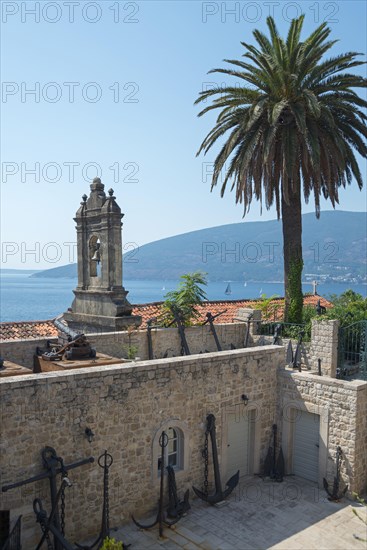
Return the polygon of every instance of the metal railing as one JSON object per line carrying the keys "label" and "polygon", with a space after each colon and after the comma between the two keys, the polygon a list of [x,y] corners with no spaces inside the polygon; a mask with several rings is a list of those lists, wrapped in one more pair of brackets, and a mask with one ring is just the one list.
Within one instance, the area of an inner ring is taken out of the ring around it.
{"label": "metal railing", "polygon": [[19,516],[10,533],[8,538],[3,546],[1,550],[21,550],[21,520],[22,516]]}
{"label": "metal railing", "polygon": [[338,359],[337,378],[346,379],[354,378],[367,380],[367,320],[362,320],[341,328],[339,330],[338,355]]}
{"label": "metal railing", "polygon": [[311,327],[308,328],[305,324],[299,324],[279,322],[271,322],[263,321],[258,324],[257,334],[261,335],[268,336],[283,338],[298,339],[301,332],[304,332],[303,341],[310,341],[311,337]]}

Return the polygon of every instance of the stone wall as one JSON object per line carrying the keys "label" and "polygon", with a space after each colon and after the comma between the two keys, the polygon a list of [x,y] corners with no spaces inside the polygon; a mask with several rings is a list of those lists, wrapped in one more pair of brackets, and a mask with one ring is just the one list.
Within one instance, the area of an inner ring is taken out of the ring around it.
{"label": "stone wall", "polygon": [[322,377],[304,372],[300,373],[282,370],[279,373],[278,385],[279,403],[279,423],[282,427],[282,437],[283,447],[286,451],[285,456],[287,473],[292,473],[292,437],[293,423],[291,409],[299,409],[320,415],[319,484],[322,488],[322,478],[326,477],[331,487],[336,473],[336,450],[339,445],[342,449],[343,455],[341,473],[345,484],[349,484],[349,492],[356,492],[361,493],[366,490],[367,478],[367,382],[358,380],[352,381],[345,381]]}
{"label": "stone wall", "polygon": [[[106,448],[115,459],[110,471],[110,526],[121,525],[133,512],[140,518],[155,509],[159,493],[159,481],[157,459],[159,452],[158,441],[161,430],[173,426],[181,430],[184,438],[184,462],[176,477],[179,494],[195,485],[200,488],[203,481],[203,466],[202,451],[207,413],[216,415],[219,458],[223,465],[227,447],[225,443],[224,428],[229,414],[242,413],[245,406],[241,396],[245,393],[249,400],[247,408],[255,411],[255,448],[253,471],[258,472],[265,457],[276,412],[276,370],[282,366],[283,349],[275,346],[141,362],[131,365],[100,367],[62,373],[57,372],[8,378],[0,381],[1,419],[0,466],[2,486],[43,472],[40,450],[45,446],[53,446],[67,464],[93,455],[96,459]],[[69,476],[74,485],[67,492],[67,537],[73,541],[82,541],[85,537],[97,534],[100,527],[102,499],[102,470],[94,463],[72,470]],[[33,499],[37,496],[43,498],[45,509],[50,512],[47,479],[0,494],[0,510],[11,510],[11,519],[23,514],[24,539],[27,548],[32,548],[39,539],[40,530],[32,510]],[[90,427],[95,435],[91,444],[86,440],[85,427]]]}
{"label": "stone wall", "polygon": [[33,370],[33,357],[36,352],[36,348],[39,347],[43,350],[46,346],[48,341],[55,343],[57,342],[57,338],[50,338],[48,339],[45,338],[41,339],[28,339],[12,341],[4,341],[0,343],[0,356],[4,359]]}
{"label": "stone wall", "polygon": [[338,320],[312,320],[311,340],[311,344],[309,356],[309,361],[311,368],[317,370],[317,364],[319,357],[321,360],[322,373],[335,379],[338,357],[338,338],[339,326],[340,324]]}
{"label": "stone wall", "polygon": [[[310,357],[311,342],[302,342],[300,348],[301,364],[301,368],[309,370],[317,371],[317,365],[315,366]],[[264,335],[253,335],[251,338],[251,345],[255,346],[264,345],[272,345],[273,337]],[[287,348],[290,340],[292,344],[293,353],[294,355],[296,350],[297,344],[297,340],[286,338],[279,338],[279,344],[284,348],[284,364],[286,364]]]}
{"label": "stone wall", "polygon": [[[313,320],[311,342],[302,342],[301,347],[301,364],[303,368],[314,372],[318,371],[318,359],[321,358],[321,369],[324,376],[336,377],[338,337],[339,322]],[[99,352],[119,358],[127,358],[130,346],[136,348],[136,356],[143,360],[148,359],[148,343],[146,330],[134,330],[118,332],[88,334],[88,338],[91,343]],[[5,359],[29,368],[33,369],[33,356],[37,346],[43,349],[46,345],[47,339],[38,340],[19,340],[0,343],[0,355]],[[177,328],[164,329],[152,329],[153,354],[156,359],[181,355],[181,343]],[[219,340],[223,349],[231,349],[231,344],[237,349],[242,348],[246,339],[247,325],[246,321],[228,324],[215,324]],[[209,326],[200,326],[188,327],[185,331],[188,344],[192,354],[217,351],[216,345]],[[249,313],[254,313],[253,322],[250,323],[250,332],[247,346],[271,345],[273,336],[263,336],[256,334],[256,328],[261,316],[261,311],[241,308],[239,318],[247,319]],[[284,348],[284,363],[289,339],[281,339],[280,343]],[[295,352],[297,342],[292,340],[293,352]],[[57,342],[56,338],[50,338],[49,342]]]}
{"label": "stone wall", "polygon": [[[123,331],[124,332],[95,333],[88,335],[88,341],[100,352],[119,358],[127,358],[129,347],[136,347],[136,356],[143,360],[148,359],[147,330],[132,330],[131,332]],[[47,339],[30,339],[4,342],[0,343],[0,355],[5,359],[29,368],[33,369],[33,357],[37,347],[45,348]],[[153,354],[155,358],[169,357],[181,355],[181,343],[177,328],[170,328],[166,329],[152,329]],[[209,351],[214,352],[217,348],[209,326],[188,327],[185,331],[188,344],[192,354]],[[231,344],[237,348],[243,348],[246,329],[245,323],[233,323],[216,325],[216,332],[223,349],[231,349]],[[57,338],[49,338],[49,342],[57,343]]]}
{"label": "stone wall", "polygon": [[[336,377],[336,373],[338,358],[338,337],[340,324],[338,320],[326,320],[312,319],[311,342],[301,342],[301,364],[302,368],[314,372],[318,372],[318,360],[321,359],[321,371],[324,376]],[[256,329],[251,336],[252,345],[272,344],[273,336],[257,335]],[[284,347],[286,352],[289,341],[289,338],[281,338],[278,343]],[[293,339],[292,341],[293,353],[295,353],[297,341]]]}

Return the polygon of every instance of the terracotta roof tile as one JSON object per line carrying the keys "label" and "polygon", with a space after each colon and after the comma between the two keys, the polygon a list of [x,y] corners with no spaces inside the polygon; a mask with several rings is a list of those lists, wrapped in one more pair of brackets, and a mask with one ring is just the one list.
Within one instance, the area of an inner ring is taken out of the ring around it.
{"label": "terracotta roof tile", "polygon": [[[222,313],[215,322],[224,324],[234,322],[239,308],[251,308],[255,309],[260,300],[247,299],[249,300],[231,300],[211,301],[205,302],[197,308],[199,313],[198,323],[203,323],[206,319],[206,315],[209,311],[213,316]],[[140,315],[142,318],[142,327],[144,328],[148,320],[155,317],[159,317],[162,309],[163,302],[155,302],[153,303],[133,305],[132,315]],[[315,306],[319,299],[321,305],[327,308],[332,307],[332,304],[324,298],[316,295],[304,295],[304,305],[308,305]],[[283,317],[284,303],[284,298],[276,298],[269,303],[278,306],[275,310],[275,316],[273,312],[270,320],[279,320]]]}
{"label": "terracotta roof tile", "polygon": [[14,341],[22,339],[33,339],[57,337],[59,333],[53,323],[53,320],[47,320],[45,321],[34,321],[12,322],[8,322],[0,323],[0,340],[5,341]]}
{"label": "terracotta roof tile", "polygon": [[[22,339],[31,339],[50,338],[58,336],[58,332],[51,319],[44,321],[9,322],[0,323],[0,340],[5,341],[14,341]],[[222,300],[204,302],[198,309],[200,315],[197,322],[201,323],[205,321],[207,312],[211,312],[213,316],[222,313],[216,320],[216,323],[232,323],[236,317],[239,308],[255,308],[260,300]],[[140,315],[142,318],[142,328],[145,328],[148,320],[155,317],[159,317],[162,309],[163,302],[154,302],[150,303],[133,305],[132,315]],[[329,308],[333,305],[324,298],[312,295],[305,295],[303,304],[315,306],[319,299],[322,306]],[[283,313],[284,298],[276,298],[270,303],[280,305],[273,314],[271,320],[281,320]]]}

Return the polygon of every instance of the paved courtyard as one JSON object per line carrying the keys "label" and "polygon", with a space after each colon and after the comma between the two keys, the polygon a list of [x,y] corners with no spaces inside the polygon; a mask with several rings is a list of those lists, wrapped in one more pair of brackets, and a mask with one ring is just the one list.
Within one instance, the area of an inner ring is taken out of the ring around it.
{"label": "paved courtyard", "polygon": [[[287,477],[282,484],[258,478],[248,477],[241,480],[238,486],[229,498],[226,505],[219,507],[210,506],[198,499],[191,502],[191,511],[173,527],[164,529],[164,540],[158,540],[158,526],[146,531],[139,530],[132,522],[111,533],[112,537],[130,545],[132,549],[159,549],[172,550],[183,549],[226,550],[237,549],[244,550],[265,549],[310,550],[314,549],[347,550],[351,549],[366,550],[367,544],[353,537],[367,538],[366,526],[353,514],[353,507],[366,519],[366,509],[345,499],[339,503],[332,503],[327,500],[325,492],[311,483],[297,477]],[[143,523],[148,523],[151,518],[138,518]]]}

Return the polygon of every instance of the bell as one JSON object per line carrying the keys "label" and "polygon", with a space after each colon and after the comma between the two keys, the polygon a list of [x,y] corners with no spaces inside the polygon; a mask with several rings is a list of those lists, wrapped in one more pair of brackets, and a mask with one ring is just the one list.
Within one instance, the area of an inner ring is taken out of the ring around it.
{"label": "bell", "polygon": [[100,254],[98,249],[97,249],[94,254],[92,258],[91,257],[91,261],[96,261],[99,265],[100,259]]}

